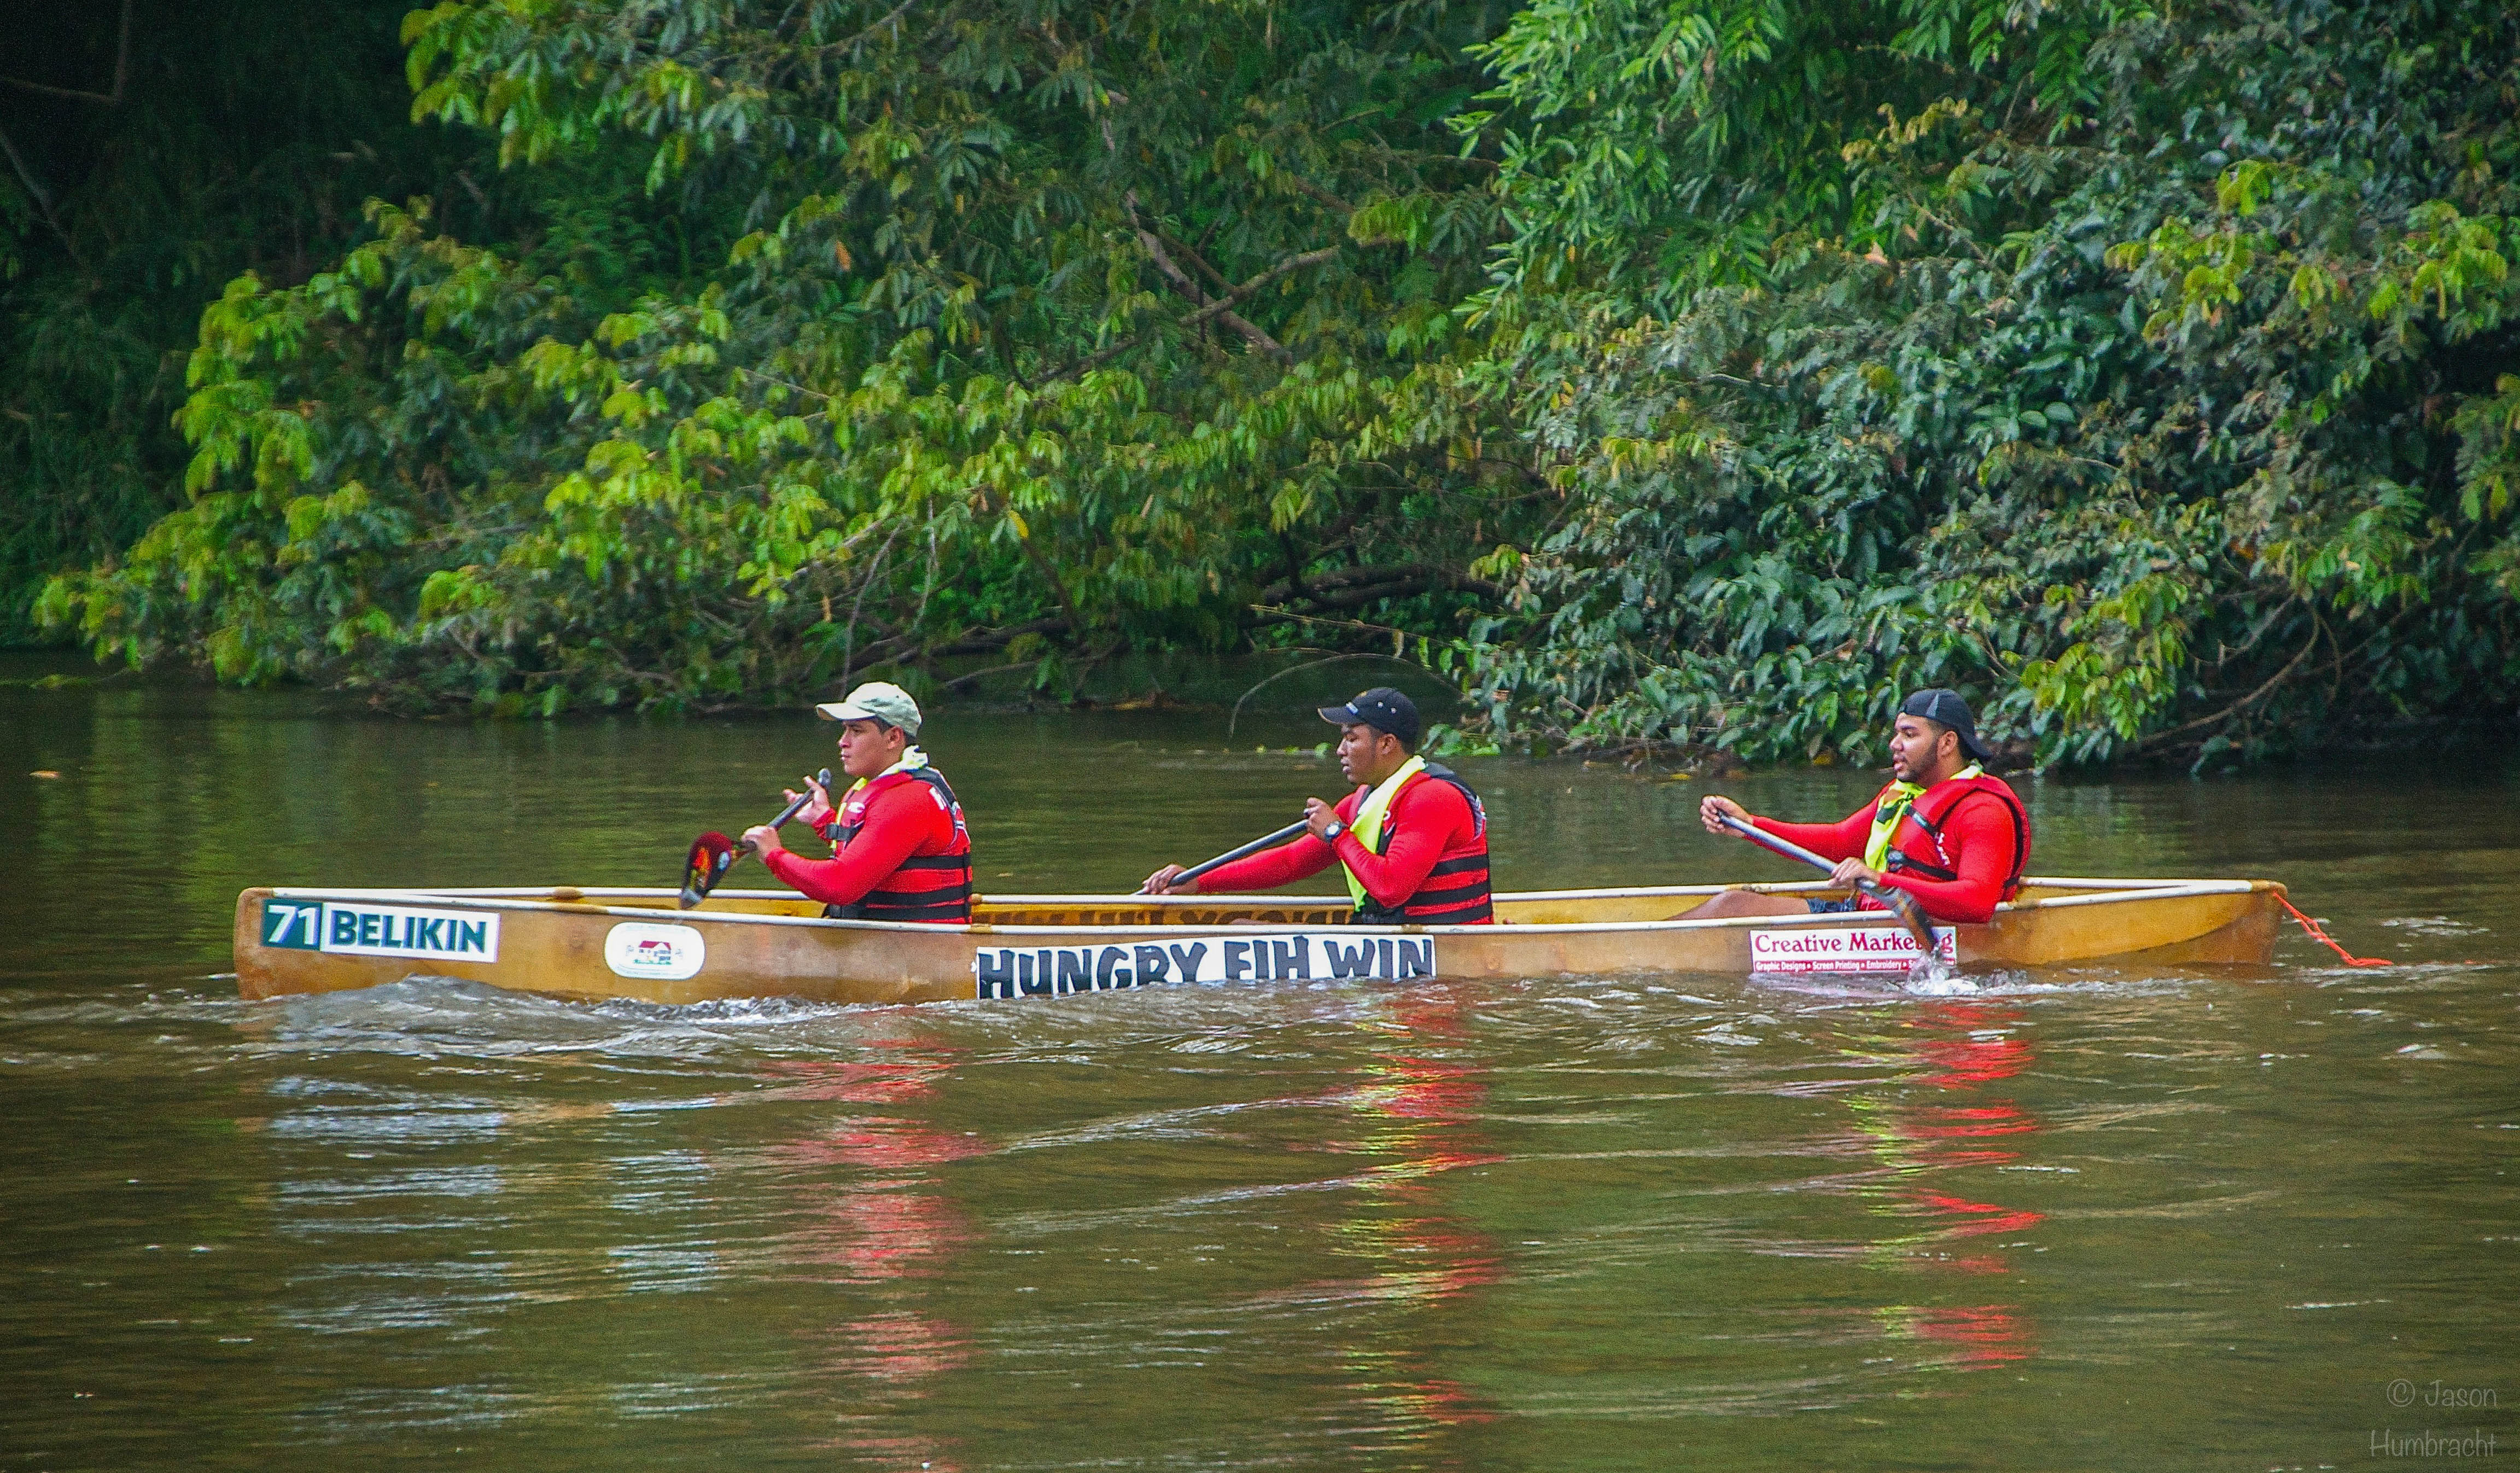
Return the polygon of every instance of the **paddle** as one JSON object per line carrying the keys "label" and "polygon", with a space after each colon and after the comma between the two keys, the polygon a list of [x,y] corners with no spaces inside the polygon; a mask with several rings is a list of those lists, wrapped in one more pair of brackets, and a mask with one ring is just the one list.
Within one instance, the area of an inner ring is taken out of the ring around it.
{"label": "paddle", "polygon": [[[685,910],[696,907],[724,876],[739,856],[739,846],[722,833],[710,830],[697,838],[687,855],[684,881],[678,897],[678,907]],[[810,790],[788,805],[767,825],[775,830],[788,822],[812,800]],[[828,793],[832,776],[828,767],[818,773],[815,780]],[[751,846],[744,845],[742,852],[751,852]]]}
{"label": "paddle", "polygon": [[1184,871],[1171,882],[1175,886],[1191,883],[1212,870],[1291,840],[1307,829],[1307,822],[1300,820],[1280,830],[1220,854]]}
{"label": "paddle", "polygon": [[[1918,944],[1923,955],[1929,958],[1938,955],[1930,925],[1914,898],[1902,890],[1860,879],[1854,887],[1861,893],[1880,902],[1896,916]],[[1725,826],[1775,852],[1827,872],[1833,872],[1837,863],[1792,842],[1768,833],[1728,813],[1716,814]]]}

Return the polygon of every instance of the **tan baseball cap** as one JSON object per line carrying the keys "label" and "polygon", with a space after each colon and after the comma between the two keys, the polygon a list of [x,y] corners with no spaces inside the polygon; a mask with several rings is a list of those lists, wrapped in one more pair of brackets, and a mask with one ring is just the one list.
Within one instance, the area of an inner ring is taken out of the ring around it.
{"label": "tan baseball cap", "polygon": [[901,729],[913,736],[917,735],[923,720],[915,699],[899,686],[886,682],[867,682],[851,690],[841,702],[819,704],[814,708],[822,717],[832,720],[873,719]]}

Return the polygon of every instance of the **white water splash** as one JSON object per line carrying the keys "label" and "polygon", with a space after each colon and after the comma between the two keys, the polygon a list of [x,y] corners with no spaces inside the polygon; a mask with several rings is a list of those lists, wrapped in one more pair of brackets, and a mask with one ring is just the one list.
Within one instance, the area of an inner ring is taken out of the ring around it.
{"label": "white water splash", "polygon": [[1952,964],[1938,956],[1927,954],[1911,963],[1904,988],[1910,994],[1925,996],[1945,996],[1973,994],[1979,990],[1975,983],[1959,975]]}

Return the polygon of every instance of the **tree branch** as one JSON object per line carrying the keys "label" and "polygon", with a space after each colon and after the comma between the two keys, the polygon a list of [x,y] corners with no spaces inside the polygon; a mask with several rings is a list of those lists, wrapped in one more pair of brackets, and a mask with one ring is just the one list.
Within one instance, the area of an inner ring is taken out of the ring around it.
{"label": "tree branch", "polygon": [[[1048,583],[1059,602],[1069,629],[1081,632],[1086,626],[1066,587],[1055,569],[1029,536],[1028,529],[1018,523],[1015,529],[1019,545],[1038,575]],[[972,487],[992,511],[1003,518],[1012,509],[1000,502],[990,487],[984,483]]]}
{"label": "tree branch", "polygon": [[2271,694],[2289,677],[2318,645],[2324,632],[2323,626],[2315,626],[2311,638],[2274,675],[2253,691],[2211,714],[2154,734],[2142,740],[2133,750],[2138,753],[2154,751],[2169,744],[2173,738],[2227,720]]}
{"label": "tree branch", "polygon": [[831,52],[841,51],[853,48],[885,27],[897,22],[916,4],[918,0],[903,0],[900,4],[878,21],[841,41],[814,48],[818,51]]}
{"label": "tree branch", "polygon": [[[1433,565],[1411,564],[1372,568],[1340,569],[1304,577],[1300,595],[1318,608],[1356,608],[1386,597],[1402,596],[1440,588],[1465,592],[1484,597],[1501,597],[1504,590],[1493,582]],[[1264,605],[1277,605],[1299,593],[1291,580],[1279,582],[1263,590],[1258,601]]]}
{"label": "tree branch", "polygon": [[[1333,247],[1292,255],[1269,267],[1220,298],[1213,299],[1171,324],[1178,328],[1192,328],[1227,312],[1228,308],[1276,280],[1294,271],[1337,258],[1341,249]],[[1045,382],[1053,382],[1084,374],[1144,342],[1152,329],[1128,337],[1045,377]]]}
{"label": "tree branch", "polygon": [[4,153],[25,187],[44,222],[61,241],[71,259],[83,274],[94,275],[69,233],[60,220],[49,193],[33,173],[4,130],[0,130],[0,153]]}
{"label": "tree branch", "polygon": [[1266,332],[1230,309],[1235,297],[1210,298],[1173,260],[1162,239],[1139,220],[1134,190],[1124,200],[1134,231],[1153,263],[1178,294],[1188,299],[1195,307],[1212,308],[1214,318],[1245,340],[1252,347],[1291,367],[1294,355]]}
{"label": "tree branch", "polygon": [[1066,620],[1055,617],[1038,620],[993,631],[973,634],[924,652],[928,658],[949,658],[966,655],[986,653],[1003,648],[1026,634],[1055,634],[1067,632],[1070,627]]}
{"label": "tree branch", "polygon": [[1354,207],[1323,187],[1297,174],[1288,173],[1284,177],[1299,191],[1343,216],[1352,214]]}
{"label": "tree branch", "polygon": [[123,0],[119,24],[112,92],[109,95],[49,85],[15,77],[0,77],[0,83],[36,93],[97,103],[109,107],[119,106],[126,89],[130,34],[133,9],[132,0]]}

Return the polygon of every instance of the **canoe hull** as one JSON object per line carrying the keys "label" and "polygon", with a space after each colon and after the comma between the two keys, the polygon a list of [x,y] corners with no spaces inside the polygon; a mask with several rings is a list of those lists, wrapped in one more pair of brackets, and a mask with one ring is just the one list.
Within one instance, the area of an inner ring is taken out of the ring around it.
{"label": "canoe hull", "polygon": [[[1400,981],[1426,974],[1461,980],[1663,973],[1905,972],[1914,948],[1880,913],[1692,920],[1687,914],[1724,886],[1499,896],[1499,927],[1349,928],[1345,898],[1011,897],[980,901],[972,927],[941,927],[822,920],[814,903],[786,891],[721,893],[697,911],[676,911],[671,891],[572,889],[484,891],[246,890],[236,904],[235,944],[239,989],[248,998],[363,989],[427,975],[568,997],[622,998],[676,1005],[725,998],[779,997],[878,1004],[1135,989],[1165,981],[1262,981],[1341,977]],[[1989,924],[1952,927],[1952,948],[1963,969],[2093,963],[2266,966],[2271,960],[2283,887],[2268,881],[2035,880]],[[1795,896],[1831,894],[1821,884],[1754,887]]]}

